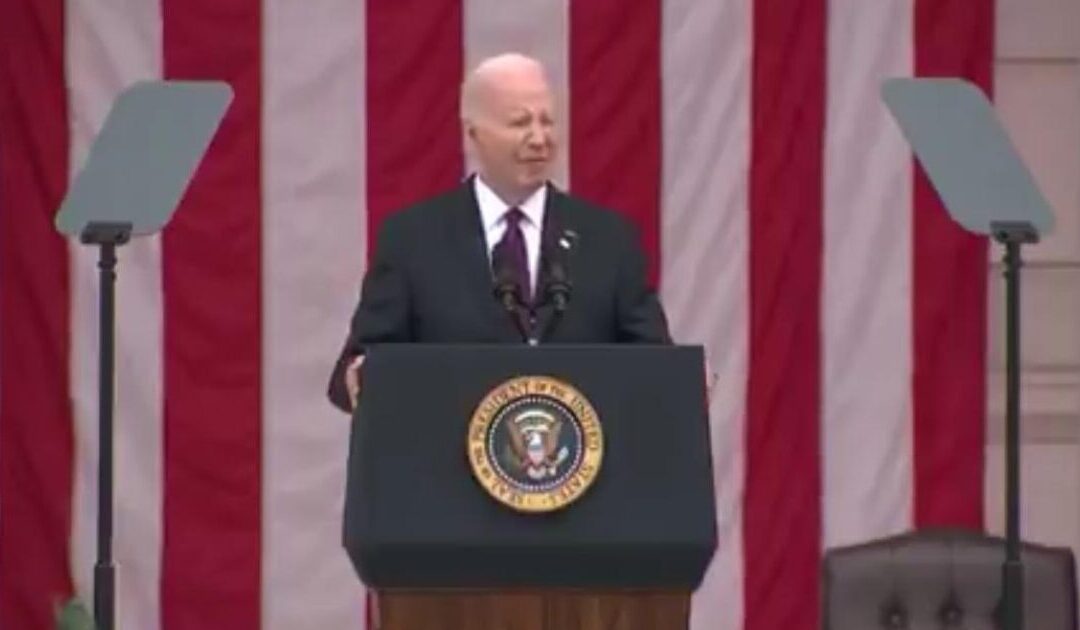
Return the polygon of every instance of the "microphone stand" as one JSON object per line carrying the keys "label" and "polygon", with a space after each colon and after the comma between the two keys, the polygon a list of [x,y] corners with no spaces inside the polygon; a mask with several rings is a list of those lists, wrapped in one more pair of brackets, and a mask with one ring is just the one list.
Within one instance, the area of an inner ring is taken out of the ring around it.
{"label": "microphone stand", "polygon": [[553,261],[548,267],[548,281],[545,288],[546,300],[552,302],[554,312],[544,328],[542,337],[547,338],[552,332],[564,314],[570,298],[572,286],[563,267],[560,263]]}
{"label": "microphone stand", "polygon": [[[572,288],[563,258],[577,241],[577,233],[571,230],[565,230],[557,246],[552,242],[545,242],[541,260],[545,270],[542,275],[544,302],[527,307],[523,295],[524,291],[508,264],[501,248],[496,246],[492,255],[494,274],[494,295],[513,322],[523,341],[530,346],[537,346],[541,339],[548,337],[562,317],[568,305]],[[548,304],[553,305],[553,314],[536,336],[530,335],[537,307]]]}
{"label": "microphone stand", "polygon": [[523,341],[531,345],[536,345],[536,341],[529,337],[526,319],[521,309],[523,304],[521,288],[517,283],[509,269],[501,266],[496,273],[496,280],[494,290],[494,295],[513,322]]}
{"label": "microphone stand", "polygon": [[558,230],[549,231],[544,243],[541,258],[543,269],[544,289],[543,287],[544,300],[543,305],[552,304],[553,312],[540,333],[540,338],[545,339],[550,336],[566,311],[572,291],[572,286],[567,269],[569,255],[578,239],[577,233],[570,229],[563,229],[558,237],[553,236]]}

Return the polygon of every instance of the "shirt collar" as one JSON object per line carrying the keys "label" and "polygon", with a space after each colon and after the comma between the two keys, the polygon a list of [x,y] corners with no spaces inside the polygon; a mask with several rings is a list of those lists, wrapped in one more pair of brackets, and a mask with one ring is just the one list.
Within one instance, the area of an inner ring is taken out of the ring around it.
{"label": "shirt collar", "polygon": [[[502,220],[505,212],[510,208],[486,183],[478,173],[474,180],[474,188],[484,230],[490,230]],[[518,207],[532,224],[538,228],[542,226],[546,200],[547,186],[542,185],[521,203]]]}

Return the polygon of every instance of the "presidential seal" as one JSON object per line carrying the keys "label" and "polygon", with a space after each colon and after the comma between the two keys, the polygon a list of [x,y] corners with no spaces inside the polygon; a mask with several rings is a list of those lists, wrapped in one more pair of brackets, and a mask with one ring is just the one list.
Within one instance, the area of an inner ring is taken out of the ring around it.
{"label": "presidential seal", "polygon": [[559,510],[578,499],[593,483],[600,469],[603,450],[603,437],[598,417],[590,402],[576,389],[564,382],[549,377],[526,376],[505,381],[489,392],[476,408],[468,428],[467,451],[473,474],[482,487],[496,500],[517,511],[535,513]]}

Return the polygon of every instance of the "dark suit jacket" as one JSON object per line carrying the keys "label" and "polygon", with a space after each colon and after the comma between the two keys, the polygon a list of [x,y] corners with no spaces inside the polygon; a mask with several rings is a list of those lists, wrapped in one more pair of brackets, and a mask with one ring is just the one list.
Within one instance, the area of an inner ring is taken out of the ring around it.
{"label": "dark suit jacket", "polygon": [[[363,281],[359,303],[352,318],[349,335],[331,374],[329,400],[344,411],[349,409],[343,378],[345,365],[368,345],[390,343],[522,343],[520,333],[493,294],[494,282],[471,177],[463,185],[450,192],[390,215],[384,222],[377,237],[373,259]],[[671,343],[666,319],[654,291],[646,285],[645,262],[634,227],[621,216],[567,195],[549,185],[542,234],[543,240],[572,229],[578,237],[566,260],[573,291],[565,312],[543,342],[552,343]],[[555,310],[549,303],[537,308],[537,326],[546,326]],[[543,288],[543,276],[536,283]]]}

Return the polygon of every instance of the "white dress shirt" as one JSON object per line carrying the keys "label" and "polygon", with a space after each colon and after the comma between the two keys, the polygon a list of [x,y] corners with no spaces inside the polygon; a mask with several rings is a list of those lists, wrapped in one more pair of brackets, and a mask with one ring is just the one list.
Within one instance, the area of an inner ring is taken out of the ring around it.
{"label": "white dress shirt", "polygon": [[[519,224],[524,236],[531,287],[535,293],[539,263],[541,235],[546,198],[546,186],[541,186],[518,206],[524,215]],[[489,263],[490,265],[492,251],[505,232],[507,225],[504,214],[511,208],[478,175],[474,179],[475,193],[479,208],[486,241]]]}

